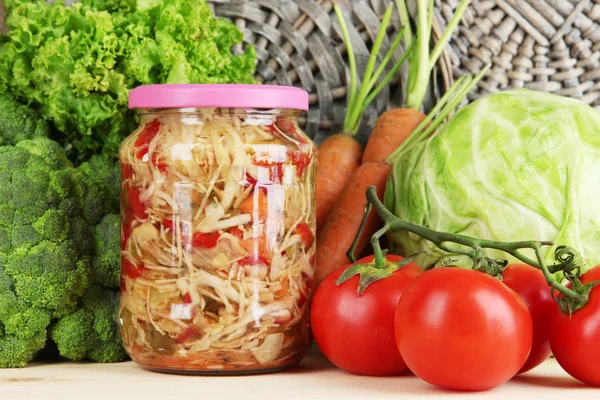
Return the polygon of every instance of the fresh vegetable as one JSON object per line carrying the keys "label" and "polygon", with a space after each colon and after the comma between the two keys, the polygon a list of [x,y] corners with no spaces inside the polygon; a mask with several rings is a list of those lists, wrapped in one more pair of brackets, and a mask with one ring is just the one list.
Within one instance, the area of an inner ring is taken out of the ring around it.
{"label": "fresh vegetable", "polygon": [[[232,371],[279,368],[297,363],[310,346],[309,303],[314,287],[315,223],[313,178],[316,171],[316,150],[299,128],[296,118],[287,111],[248,111],[219,108],[212,109],[143,113],[141,126],[121,146],[120,161],[124,177],[122,195],[122,289],[119,319],[126,349],[137,362],[150,368],[192,372],[221,370]],[[179,149],[190,149],[189,157],[179,154]]]}
{"label": "fresh vegetable", "polygon": [[316,200],[317,214],[317,233],[321,231],[346,185],[353,173],[361,165],[361,158],[363,153],[361,144],[352,137],[344,134],[335,134],[325,139],[319,147],[319,155],[318,159]]}
{"label": "fresh vegetable", "polygon": [[[462,109],[428,140],[426,134],[416,139],[413,145],[401,150],[392,156],[393,169],[386,190],[384,205],[398,217],[440,231],[463,234],[493,240],[522,240],[534,237],[554,242],[554,248],[564,245],[577,247],[583,258],[583,270],[600,263],[600,252],[597,244],[600,240],[598,201],[594,200],[600,191],[600,186],[596,177],[600,172],[600,144],[597,133],[600,122],[600,112],[579,101],[528,90],[515,90],[485,97]],[[422,250],[432,254],[429,264],[434,264],[443,254],[426,240],[415,238],[402,231],[395,231],[389,235],[392,251],[407,254]],[[545,257],[553,257],[553,247],[543,249]],[[501,256],[501,252],[490,250],[489,257]]]}
{"label": "fresh vegetable", "polygon": [[[463,76],[443,97],[426,118],[420,111],[428,83],[428,79],[441,53],[441,46],[447,41],[468,4],[468,0],[462,0],[455,15],[444,34],[430,55],[428,49],[430,32],[419,25],[417,37],[413,38],[404,1],[397,0],[398,8],[405,27],[404,34],[406,45],[409,50],[404,55],[409,58],[409,76],[407,94],[407,104],[404,109],[392,110],[382,115],[370,137],[361,165],[350,177],[339,197],[331,192],[331,187],[321,190],[321,196],[317,185],[317,195],[325,198],[317,197],[317,207],[334,204],[328,215],[324,225],[320,230],[321,235],[318,242],[317,273],[317,283],[332,271],[346,263],[345,250],[351,245],[353,233],[359,228],[360,215],[366,204],[366,200],[363,195],[354,195],[358,192],[363,193],[369,185],[376,185],[380,191],[385,191],[385,183],[390,173],[393,153],[404,147],[416,137],[429,136],[459,103],[486,72],[486,67],[477,77]],[[363,236],[355,243],[356,250],[360,253],[377,226],[375,214],[361,230]],[[430,30],[433,17],[433,9],[427,6],[427,2],[419,1],[419,19],[425,18]],[[347,120],[353,121],[357,113],[350,108]],[[324,174],[329,173],[319,168],[319,173]],[[412,50],[416,43],[418,50]],[[399,36],[396,43],[401,42]],[[367,174],[370,179],[364,179]]]}
{"label": "fresh vegetable", "polygon": [[[384,225],[371,238],[374,255],[374,270],[385,267],[384,256],[379,240],[390,231],[402,230],[429,241],[445,254],[437,268],[418,277],[409,285],[400,299],[396,313],[396,338],[400,354],[413,373],[427,381],[445,388],[464,390],[486,390],[501,384],[525,368],[533,343],[533,320],[527,306],[511,288],[499,282],[505,272],[509,281],[527,300],[539,324],[539,304],[535,306],[536,297],[535,292],[544,289],[536,275],[530,284],[526,279],[532,273],[517,266],[507,270],[508,261],[487,256],[488,250],[501,252],[540,270],[548,286],[559,295],[555,298],[563,315],[579,315],[589,321],[597,319],[594,291],[600,280],[596,280],[597,271],[580,279],[583,258],[575,249],[562,245],[555,249],[552,264],[546,263],[541,248],[553,246],[552,242],[538,241],[500,242],[433,230],[401,219],[393,215],[378,198],[376,186],[367,190],[367,203],[360,228],[349,251],[349,257],[353,255],[372,208],[382,218]],[[584,365],[593,358],[587,358],[586,348],[594,345],[587,335],[594,335],[593,325],[583,323],[579,333],[585,339],[581,342],[566,329],[551,329],[550,344],[566,343],[577,351],[562,353],[584,357],[567,366]],[[585,370],[592,375],[581,378],[593,384],[594,368]],[[369,279],[385,279],[389,274],[368,274]],[[554,276],[560,273],[570,283],[564,286]],[[553,321],[568,321],[572,321],[555,313]],[[543,344],[536,344],[535,353],[543,353]],[[525,289],[528,284],[542,289]],[[416,257],[421,253],[413,253],[408,258]],[[426,357],[432,353],[436,357]]]}
{"label": "fresh vegetable", "polygon": [[573,377],[589,385],[600,387],[600,345],[600,285],[600,266],[596,266],[583,275],[577,285],[568,285],[573,288],[582,287],[588,298],[587,304],[580,309],[571,313],[562,312],[557,306],[554,311],[550,326],[550,345],[557,362]]}
{"label": "fresh vegetable", "polygon": [[[102,218],[110,211],[107,188],[102,182],[73,167],[60,145],[48,139],[39,138],[20,142],[15,146],[0,147],[0,276],[0,347],[0,367],[22,367],[46,345],[47,331],[51,323],[75,311],[79,300],[96,275],[109,277],[110,273],[92,273],[92,269],[107,265],[106,261],[90,264],[90,258],[95,254],[94,231],[100,221],[99,230],[103,230]],[[116,258],[112,263],[113,272],[120,259]]]}
{"label": "fresh vegetable", "polygon": [[523,373],[531,370],[545,361],[550,357],[551,353],[549,338],[551,328],[550,323],[553,314],[556,308],[555,302],[552,296],[551,291],[541,270],[539,270],[527,264],[510,264],[505,270],[502,275],[503,283],[516,292],[527,307],[531,315],[533,323],[533,342],[529,356],[519,373]]}
{"label": "fresh vegetable", "polygon": [[397,147],[401,145],[421,124],[425,120],[426,116],[419,111],[407,108],[396,108],[386,112],[379,117],[367,143],[362,159],[362,163],[381,161],[385,161]]}
{"label": "fresh vegetable", "polygon": [[59,351],[62,356],[75,361],[87,359],[99,362],[112,362],[124,360],[127,356],[120,339],[117,321],[117,312],[119,301],[119,291],[103,289],[93,284],[86,292],[80,301],[80,305],[77,311],[62,318],[52,326],[50,336],[57,346]]}
{"label": "fresh vegetable", "polygon": [[[402,262],[403,257],[390,255],[386,259],[384,268],[375,268],[373,264],[374,256],[364,258],[351,265],[339,269],[328,276],[317,289],[313,298],[311,309],[311,324],[314,337],[323,354],[338,367],[354,374],[380,376],[399,375],[409,370],[400,356],[394,338],[394,317],[397,304],[407,285],[423,272],[420,268],[409,260]],[[383,276],[387,278],[374,281]],[[357,293],[357,287],[362,293]]]}
{"label": "fresh vegetable", "polygon": [[56,136],[77,162],[85,161],[91,153],[100,153],[115,158],[122,138],[135,129],[135,114],[127,110],[128,89],[144,84],[169,83],[253,83],[255,52],[250,46],[244,55],[232,55],[231,46],[242,42],[242,34],[230,21],[215,18],[205,0],[121,1],[84,0],[69,7],[57,2],[50,4],[43,0],[31,1],[13,1],[6,23],[9,29],[7,37],[0,46],[0,92],[10,92],[20,101],[37,107],[45,119],[54,123],[60,132]]}
{"label": "fresh vegetable", "polygon": [[[365,190],[373,184],[377,189],[380,196],[384,193],[388,175],[391,169],[387,162],[369,162],[360,166],[352,175],[340,196],[327,221],[326,226],[318,236],[317,247],[317,259],[316,280],[319,285],[328,275],[348,262],[348,258],[346,252],[350,246],[356,234],[357,227],[361,224],[362,216],[366,203],[366,198],[363,202]],[[371,213],[365,223],[366,230],[373,231],[379,225],[380,221],[376,214]],[[357,248],[362,249],[368,242],[368,235],[361,235]],[[351,262],[357,261],[351,259]]]}
{"label": "fresh vegetable", "polygon": [[445,267],[429,271],[418,277],[406,289],[398,304],[395,321],[396,341],[402,357],[412,372],[424,381],[440,387],[456,390],[477,391],[488,390],[507,382],[523,367],[531,349],[533,334],[532,320],[527,308],[513,291],[496,279],[481,272],[466,269]]}
{"label": "fresh vegetable", "polygon": [[0,94],[0,145],[14,145],[23,140],[48,137],[50,133],[48,125],[36,112],[26,106],[20,104],[8,94]]}
{"label": "fresh vegetable", "polygon": [[376,38],[374,42],[360,89],[358,87],[358,76],[355,57],[346,22],[339,5],[334,2],[334,9],[338,18],[348,55],[350,70],[350,79],[347,110],[342,133],[329,136],[321,145],[319,149],[319,167],[317,171],[316,195],[317,217],[317,230],[320,232],[353,172],[361,165],[362,152],[362,146],[355,138],[362,122],[362,115],[369,105],[385,87],[394,76],[408,56],[408,52],[395,63],[389,72],[385,72],[402,39],[401,31],[377,68],[377,60],[390,23],[394,6],[390,3],[384,15]]}

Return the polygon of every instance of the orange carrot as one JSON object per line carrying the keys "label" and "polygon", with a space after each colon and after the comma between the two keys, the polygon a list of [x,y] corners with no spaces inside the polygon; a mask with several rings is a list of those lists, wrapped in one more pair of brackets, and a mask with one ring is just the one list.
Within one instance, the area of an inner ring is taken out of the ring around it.
{"label": "orange carrot", "polygon": [[[391,170],[391,164],[381,161],[363,163],[352,175],[330,215],[317,240],[316,281],[318,285],[330,272],[348,263],[346,253],[352,244],[362,220],[367,201],[365,193],[369,186],[377,186],[378,195],[382,200],[388,176]],[[371,212],[365,224],[365,228],[356,248],[358,254],[368,242],[370,236],[380,222],[376,212]]]}
{"label": "orange carrot", "polygon": [[256,188],[254,192],[247,198],[242,202],[239,208],[240,211],[245,214],[251,214],[253,219],[263,220],[268,217],[269,209],[268,204],[268,200],[267,196],[260,188]]}
{"label": "orange carrot", "polygon": [[[376,186],[379,199],[383,198],[388,176],[397,159],[406,151],[427,139],[486,73],[487,67],[476,77],[465,75],[459,78],[451,89],[446,92],[426,117],[420,112],[425,98],[430,76],[446,44],[468,5],[469,0],[460,0],[457,10],[430,55],[429,50],[433,14],[427,6],[428,2],[418,2],[419,18],[416,35],[413,34],[406,2],[399,0],[397,4],[401,21],[406,29],[398,35],[404,36],[407,49],[405,56],[409,56],[409,73],[404,108],[388,111],[379,118],[363,154],[362,164],[352,175],[325,223],[317,240],[317,257],[316,278],[317,284],[334,270],[343,266],[349,262],[346,253],[353,243],[362,221],[367,200],[366,191],[369,186]],[[379,51],[376,39],[374,48],[367,71],[369,78],[364,82],[358,95],[349,95],[358,101],[347,112],[347,120],[353,127],[360,121],[361,113],[366,107],[359,104],[368,104],[390,80],[404,60],[400,60],[388,75],[384,77],[375,89],[376,84],[382,73],[381,67],[373,74],[374,60],[373,55]],[[379,225],[379,217],[372,211],[365,222],[355,249],[355,254],[360,254]],[[391,10],[389,6],[382,21],[389,20]],[[350,54],[351,50],[349,39],[344,37]],[[392,55],[388,52],[382,64]],[[400,42],[399,36],[394,45]]]}
{"label": "orange carrot", "polygon": [[379,117],[373,130],[370,136],[362,158],[363,163],[371,161],[382,161],[387,159],[395,149],[399,147],[425,119],[426,115],[417,110],[402,108],[398,108],[386,112]]}
{"label": "orange carrot", "polygon": [[353,137],[342,134],[337,134],[327,138],[321,145],[319,149],[318,166],[316,178],[316,207],[317,231],[319,233],[341,193],[345,185],[354,171],[361,165],[362,147]]}

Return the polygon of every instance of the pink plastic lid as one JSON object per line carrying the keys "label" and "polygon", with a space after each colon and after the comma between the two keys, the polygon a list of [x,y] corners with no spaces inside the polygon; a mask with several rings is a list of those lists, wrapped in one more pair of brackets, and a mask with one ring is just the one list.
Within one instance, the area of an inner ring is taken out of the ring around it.
{"label": "pink plastic lid", "polygon": [[309,110],[309,96],[307,92],[296,87],[267,85],[213,84],[161,84],[141,86],[134,89],[129,94],[129,109],[144,108],[185,108],[208,107],[267,109],[286,109]]}

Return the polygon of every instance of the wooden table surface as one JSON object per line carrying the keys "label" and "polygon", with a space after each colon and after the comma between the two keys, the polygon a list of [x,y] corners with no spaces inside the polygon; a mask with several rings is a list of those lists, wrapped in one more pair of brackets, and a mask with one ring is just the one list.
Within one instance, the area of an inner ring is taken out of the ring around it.
{"label": "wooden table surface", "polygon": [[23,369],[0,369],[0,400],[25,399],[86,399],[120,399],[141,400],[152,399],[177,400],[210,399],[269,400],[300,399],[304,400],[335,399],[359,399],[363,400],[408,398],[413,399],[462,399],[466,398],[481,399],[559,399],[600,400],[600,390],[588,387],[576,381],[563,372],[554,360],[550,360],[536,369],[494,390],[484,393],[463,393],[440,390],[421,381],[413,376],[381,378],[353,376],[336,369],[320,355],[312,354],[295,369],[280,373],[267,375],[232,377],[204,377],[168,375],[145,371],[131,362],[116,364],[67,363],[45,364],[35,364]]}

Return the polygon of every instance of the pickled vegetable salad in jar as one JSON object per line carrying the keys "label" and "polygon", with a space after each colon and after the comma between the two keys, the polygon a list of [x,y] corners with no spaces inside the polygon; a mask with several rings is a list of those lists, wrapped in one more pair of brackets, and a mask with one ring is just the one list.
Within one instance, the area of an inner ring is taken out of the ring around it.
{"label": "pickled vegetable salad in jar", "polygon": [[308,108],[308,93],[294,88],[235,85],[154,85],[136,89],[131,93],[130,108],[141,108],[141,126],[121,145],[120,158],[122,173],[122,269],[120,319],[121,331],[125,347],[134,360],[146,368],[167,372],[226,373],[272,370],[297,364],[306,353],[310,344],[309,313],[308,303],[312,293],[315,251],[315,199],[316,148],[300,129],[297,122],[298,110]]}

